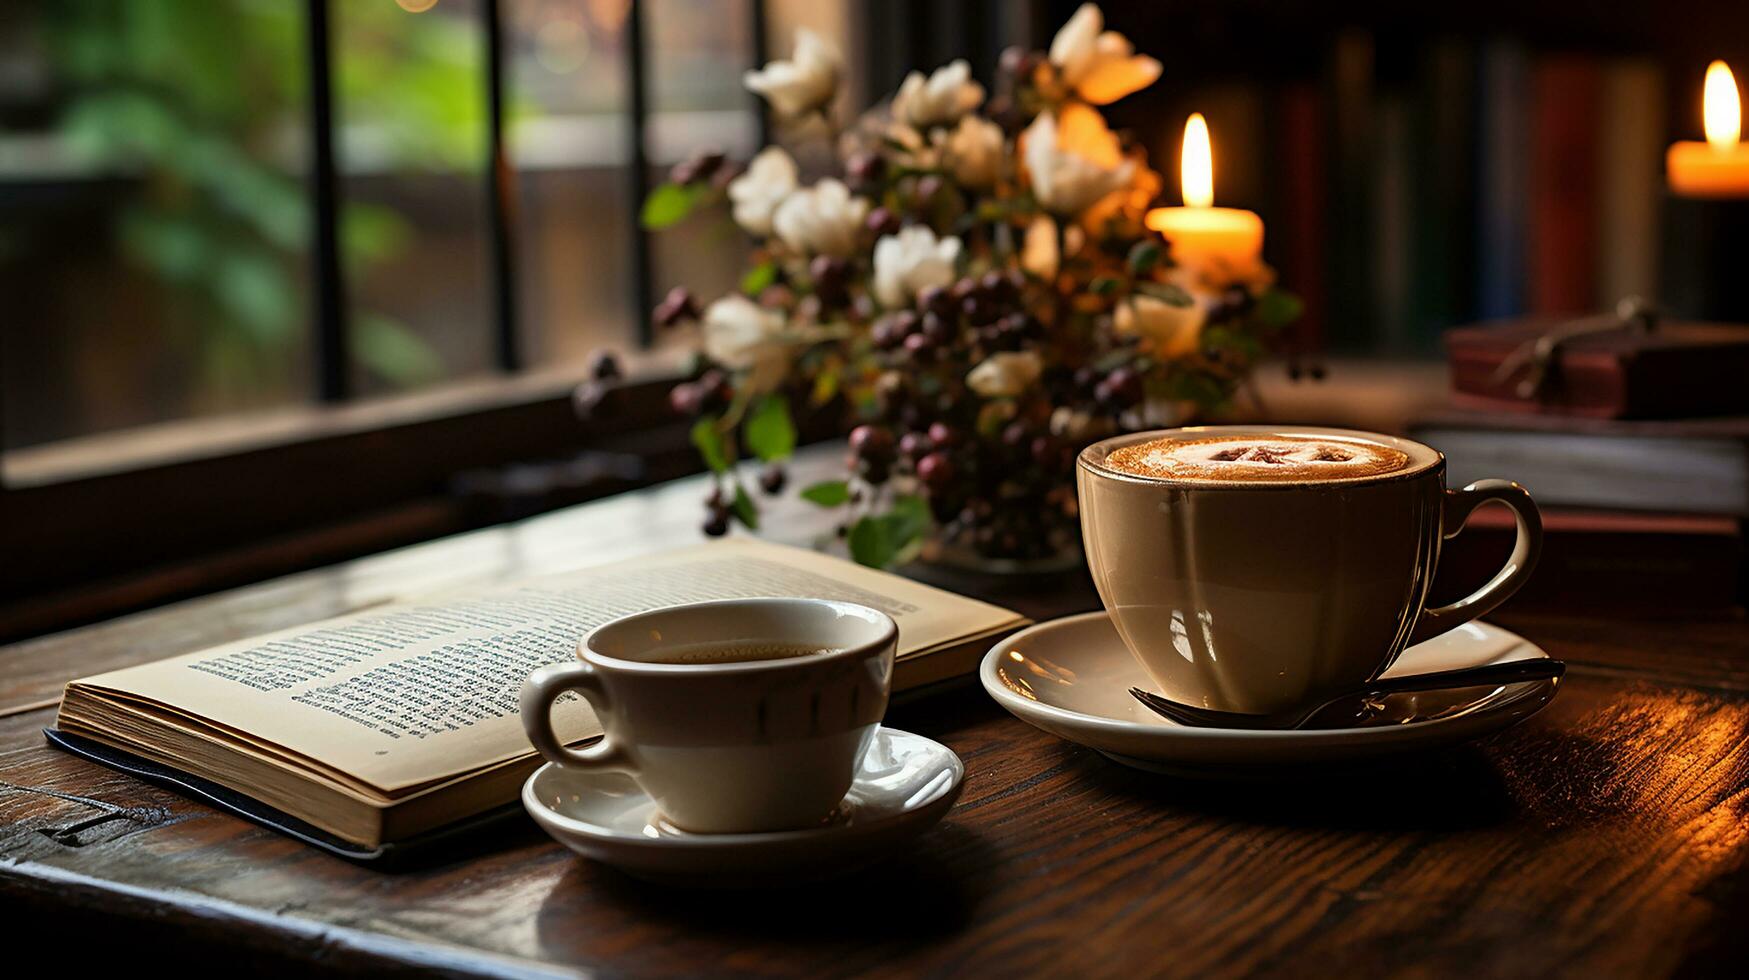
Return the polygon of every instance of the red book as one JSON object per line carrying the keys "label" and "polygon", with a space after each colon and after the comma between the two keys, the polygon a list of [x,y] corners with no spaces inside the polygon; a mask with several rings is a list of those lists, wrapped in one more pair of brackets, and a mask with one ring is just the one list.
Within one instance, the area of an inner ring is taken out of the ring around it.
{"label": "red book", "polygon": [[1283,287],[1297,294],[1305,306],[1301,320],[1290,328],[1289,347],[1296,352],[1321,350],[1325,342],[1328,299],[1325,279],[1329,248],[1324,214],[1328,190],[1325,162],[1325,114],[1319,90],[1311,84],[1289,86],[1281,99],[1280,159],[1289,162],[1278,171],[1284,183],[1279,224],[1272,227],[1271,234],[1279,237]]}
{"label": "red book", "polygon": [[[1612,419],[1680,418],[1749,413],[1749,325],[1662,321],[1649,333],[1618,328],[1571,336],[1558,345],[1540,383],[1528,397],[1518,389],[1533,367],[1520,356],[1552,331],[1558,332],[1568,321],[1547,316],[1454,328],[1444,334],[1456,402],[1468,408]],[[1502,364],[1511,358],[1520,367],[1503,376]]]}
{"label": "red book", "polygon": [[1602,84],[1602,70],[1595,58],[1572,55],[1551,56],[1534,67],[1532,79],[1529,196],[1530,203],[1528,308],[1539,314],[1570,314],[1591,311],[1596,298],[1599,112]]}

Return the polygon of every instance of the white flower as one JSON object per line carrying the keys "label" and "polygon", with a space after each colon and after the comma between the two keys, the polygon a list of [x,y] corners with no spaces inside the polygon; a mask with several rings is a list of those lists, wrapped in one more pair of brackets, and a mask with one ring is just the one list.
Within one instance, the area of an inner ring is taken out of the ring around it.
{"label": "white flower", "polygon": [[732,204],[733,217],[740,226],[751,234],[762,236],[771,235],[773,214],[780,203],[798,187],[798,171],[796,163],[784,149],[773,145],[751,159],[746,172],[728,183],[727,192]]}
{"label": "white flower", "polygon": [[745,88],[763,96],[779,116],[794,118],[822,108],[834,99],[843,63],[842,56],[835,48],[811,30],[798,28],[791,61],[773,60],[761,70],[749,70],[742,76]]}
{"label": "white flower", "polygon": [[789,344],[784,334],[785,319],[781,313],[765,308],[738,294],[724,297],[714,302],[706,309],[702,321],[702,347],[708,358],[726,368],[746,373],[745,383],[748,390],[761,391],[774,386],[780,381],[788,366]]}
{"label": "white flower", "polygon": [[1036,198],[1049,210],[1061,216],[1075,216],[1111,193],[1127,187],[1135,174],[1135,162],[1124,158],[1116,137],[1096,111],[1079,104],[1064,105],[1056,116],[1041,113],[1024,133],[1024,158]]}
{"label": "white flower", "polygon": [[1161,73],[1161,64],[1152,57],[1135,55],[1132,44],[1120,33],[1103,30],[1103,16],[1097,5],[1085,2],[1057,34],[1050,47],[1049,58],[1066,85],[1088,102],[1097,105],[1106,105],[1153,83]]}
{"label": "white flower", "polygon": [[1060,406],[1053,411],[1049,420],[1049,429],[1051,433],[1061,439],[1074,443],[1084,443],[1089,442],[1103,434],[1110,424],[1101,416],[1097,416],[1087,410],[1074,408],[1067,406]]}
{"label": "white flower", "polygon": [[765,308],[742,295],[729,295],[715,301],[706,310],[703,317],[702,340],[703,349],[712,361],[730,369],[739,370],[751,367],[774,346],[781,346],[780,338],[784,323],[783,314]]}
{"label": "white flower", "polygon": [[914,71],[906,76],[893,99],[892,114],[895,119],[922,130],[935,125],[950,125],[982,103],[985,93],[981,85],[970,79],[970,65],[963,58],[935,71],[926,79],[922,72]]}
{"label": "white flower", "polygon": [[1025,233],[1021,256],[1021,265],[1028,272],[1041,279],[1050,280],[1056,278],[1060,265],[1060,247],[1057,223],[1050,216],[1041,214],[1035,217],[1029,224]]}
{"label": "white flower", "polygon": [[803,253],[846,257],[855,250],[857,236],[871,207],[869,200],[852,196],[847,186],[837,179],[825,178],[812,187],[793,192],[778,205],[772,223],[777,236],[789,247]]}
{"label": "white flower", "polygon": [[956,180],[965,187],[978,189],[987,187],[996,182],[1004,156],[1004,137],[1001,127],[991,121],[972,115],[962,117],[958,125],[947,138],[946,153],[948,167]]}
{"label": "white flower", "polygon": [[1042,371],[1040,357],[1036,351],[994,353],[974,368],[966,376],[966,384],[977,394],[989,398],[1017,396],[1037,380]]}
{"label": "white flower", "polygon": [[903,122],[893,121],[886,129],[885,136],[891,163],[897,166],[920,170],[931,170],[939,168],[940,147],[926,141],[921,133]]}
{"label": "white flower", "polygon": [[1114,317],[1116,333],[1141,337],[1149,351],[1158,357],[1171,358],[1187,354],[1195,349],[1207,316],[1207,307],[1193,296],[1187,305],[1178,305],[1145,293],[1137,293],[1117,306]]}
{"label": "white flower", "polygon": [[873,255],[873,290],[878,300],[886,307],[893,308],[909,305],[919,291],[931,286],[946,286],[954,280],[955,266],[963,244],[956,236],[946,236],[938,240],[932,230],[925,226],[913,225],[902,229],[896,235],[883,237],[876,243]]}

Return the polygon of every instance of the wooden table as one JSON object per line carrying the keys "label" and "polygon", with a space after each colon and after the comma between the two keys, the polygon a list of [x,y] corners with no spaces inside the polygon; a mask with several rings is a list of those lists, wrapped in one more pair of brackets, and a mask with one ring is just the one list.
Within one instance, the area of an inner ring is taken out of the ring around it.
{"label": "wooden table", "polygon": [[[437,868],[391,874],[354,866],[176,796],[46,748],[39,733],[65,680],[437,588],[592,563],[695,538],[701,488],[691,481],[184,603],[0,650],[0,917],[11,952],[35,947],[68,964],[191,962],[280,973],[316,966],[484,974],[1020,974],[1630,976],[1740,972],[1749,949],[1749,632],[1742,622],[1607,621],[1502,615],[1496,618],[1574,665],[1560,697],[1532,722],[1479,744],[1384,769],[1309,774],[1303,782],[1260,785],[1181,781],[1137,773],[1015,721],[971,687],[894,709],[892,723],[944,740],[966,760],[969,784],[955,811],[913,850],[872,871],[828,885],[744,894],[679,892],[646,885],[572,856],[528,825]],[[1094,604],[1084,582],[996,598],[1042,617]],[[804,540],[823,526],[796,503],[771,522]],[[801,469],[830,465],[818,452]]]}

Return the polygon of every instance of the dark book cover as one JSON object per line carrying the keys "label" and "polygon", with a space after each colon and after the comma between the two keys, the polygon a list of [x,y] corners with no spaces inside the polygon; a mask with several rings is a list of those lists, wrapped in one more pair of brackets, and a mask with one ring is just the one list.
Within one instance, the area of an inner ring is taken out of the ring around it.
{"label": "dark book cover", "polygon": [[1537,390],[1527,397],[1518,388],[1530,369],[1528,362],[1518,370],[1502,376],[1501,365],[1564,324],[1561,318],[1530,318],[1452,329],[1445,336],[1453,391],[1466,406],[1513,412],[1628,419],[1681,418],[1749,412],[1749,326],[1672,321],[1660,323],[1650,332],[1622,328],[1596,331],[1570,337],[1559,343]]}

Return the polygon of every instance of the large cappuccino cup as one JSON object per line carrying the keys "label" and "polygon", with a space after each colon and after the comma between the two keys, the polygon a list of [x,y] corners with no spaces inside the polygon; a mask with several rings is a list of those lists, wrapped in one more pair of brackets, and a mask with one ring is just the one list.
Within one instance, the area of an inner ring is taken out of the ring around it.
{"label": "large cappuccino cup", "polygon": [[[1446,489],[1444,457],[1426,445],[1386,435],[1331,428],[1210,426],[1129,434],[1095,443],[1078,456],[1077,479],[1086,554],[1097,589],[1122,639],[1163,694],[1173,700],[1223,710],[1261,713],[1303,706],[1362,685],[1387,669],[1406,647],[1480,617],[1510,596],[1528,578],[1540,550],[1542,522],[1527,490],[1504,480],[1483,480],[1460,489]],[[1426,606],[1443,539],[1456,535],[1472,510],[1491,501],[1511,507],[1518,525],[1515,546],[1504,567],[1472,595],[1446,606]]]}

